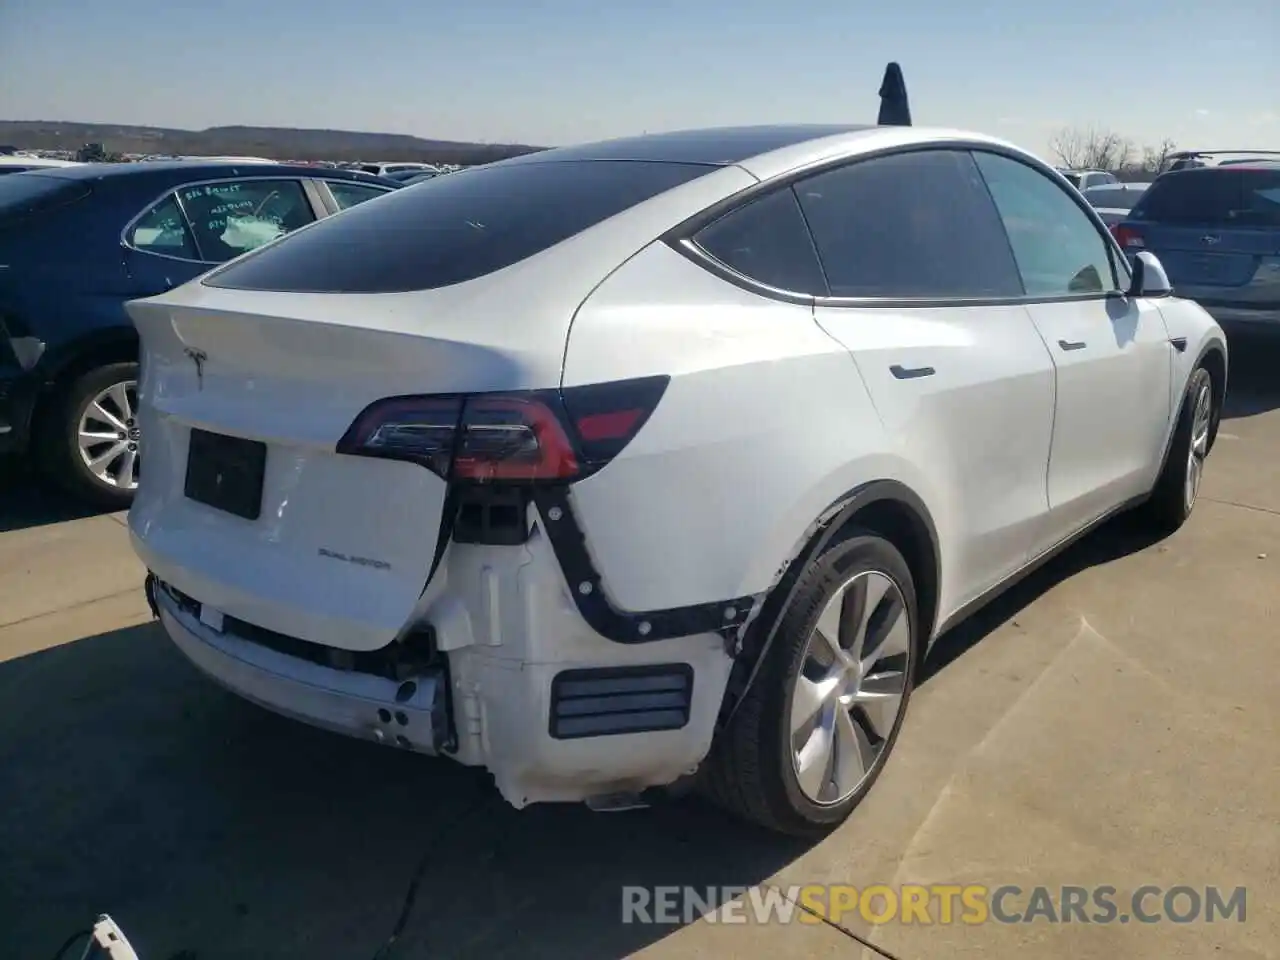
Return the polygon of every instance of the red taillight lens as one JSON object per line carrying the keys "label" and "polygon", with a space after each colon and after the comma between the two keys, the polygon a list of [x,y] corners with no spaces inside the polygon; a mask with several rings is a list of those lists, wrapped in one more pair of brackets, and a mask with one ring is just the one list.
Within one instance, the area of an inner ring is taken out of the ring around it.
{"label": "red taillight lens", "polygon": [[622,450],[652,413],[669,380],[665,376],[551,391],[510,394],[479,394],[460,397],[398,397],[376,402],[360,414],[337,446],[338,453],[407,460],[422,464],[445,479],[483,483],[527,483],[572,481],[600,469]]}
{"label": "red taillight lens", "polygon": [[1122,248],[1127,251],[1131,249],[1141,249],[1145,247],[1145,240],[1138,231],[1132,227],[1124,224],[1117,224],[1112,227],[1113,236]]}
{"label": "red taillight lens", "polygon": [[466,401],[461,433],[453,462],[453,478],[481,482],[559,480],[572,479],[579,471],[574,449],[559,419],[548,403],[535,397],[509,396],[479,396]]}
{"label": "red taillight lens", "polygon": [[377,402],[362,412],[338,444],[337,452],[409,460],[421,463],[442,477],[447,477],[450,468],[455,436],[461,420],[464,401],[460,398],[398,397]]}

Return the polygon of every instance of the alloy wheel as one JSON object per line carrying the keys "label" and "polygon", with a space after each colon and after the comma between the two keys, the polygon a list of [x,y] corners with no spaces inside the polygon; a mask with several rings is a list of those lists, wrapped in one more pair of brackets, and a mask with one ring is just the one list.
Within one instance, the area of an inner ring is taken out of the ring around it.
{"label": "alloy wheel", "polygon": [[911,659],[911,628],[901,589],[886,573],[865,570],[845,582],[827,602],[805,646],[791,698],[790,739],[793,768],[800,789],[811,802],[825,807],[839,804],[854,794],[883,761],[888,744],[905,705]]}
{"label": "alloy wheel", "polygon": [[1194,404],[1184,492],[1185,504],[1188,512],[1195,503],[1203,474],[1205,460],[1207,456],[1212,417],[1212,405],[1210,382],[1204,381],[1199,386]]}
{"label": "alloy wheel", "polygon": [[132,492],[137,487],[138,469],[139,431],[136,419],[137,401],[137,382],[130,380],[112,384],[92,398],[82,411],[78,423],[76,441],[80,457],[90,472],[103,485]]}

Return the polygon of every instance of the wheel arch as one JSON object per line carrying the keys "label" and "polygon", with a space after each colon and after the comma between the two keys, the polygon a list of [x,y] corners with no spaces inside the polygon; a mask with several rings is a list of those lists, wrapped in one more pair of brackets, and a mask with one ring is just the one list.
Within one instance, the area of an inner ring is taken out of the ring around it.
{"label": "wheel arch", "polygon": [[919,495],[902,481],[883,479],[861,484],[828,506],[811,525],[801,545],[767,595],[758,615],[747,627],[740,654],[726,690],[720,724],[726,725],[756,678],[760,666],[773,643],[784,611],[793,599],[799,574],[812,559],[833,543],[859,529],[883,536],[901,552],[914,581],[919,619],[918,641],[927,648],[938,622],[942,569],[939,539],[932,513]]}
{"label": "wheel arch", "polygon": [[1228,370],[1228,360],[1225,345],[1214,338],[1205,346],[1192,370],[1204,366],[1210,374],[1213,392],[1214,416],[1210,429],[1209,448],[1212,449],[1217,435],[1226,394]]}
{"label": "wheel arch", "polygon": [[94,368],[115,363],[136,362],[138,358],[139,339],[135,329],[122,327],[92,332],[58,348],[42,359],[40,373],[42,386],[33,413],[33,422],[37,422],[56,404],[68,385]]}
{"label": "wheel arch", "polygon": [[138,357],[138,334],[132,327],[94,331],[55,349],[41,359],[41,401],[47,402],[50,396],[96,367],[112,364],[136,364]]}

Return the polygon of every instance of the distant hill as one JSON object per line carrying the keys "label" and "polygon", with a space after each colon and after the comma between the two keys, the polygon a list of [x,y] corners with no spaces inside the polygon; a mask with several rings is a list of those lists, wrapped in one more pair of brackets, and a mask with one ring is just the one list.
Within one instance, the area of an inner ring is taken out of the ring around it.
{"label": "distant hill", "polygon": [[74,151],[88,143],[101,143],[109,153],[134,154],[257,156],[279,160],[392,161],[470,164],[489,162],[543,149],[524,144],[488,144],[424,139],[408,135],[330,130],[240,126],[215,127],[199,131],[154,127],[59,121],[0,121],[0,142],[25,149]]}

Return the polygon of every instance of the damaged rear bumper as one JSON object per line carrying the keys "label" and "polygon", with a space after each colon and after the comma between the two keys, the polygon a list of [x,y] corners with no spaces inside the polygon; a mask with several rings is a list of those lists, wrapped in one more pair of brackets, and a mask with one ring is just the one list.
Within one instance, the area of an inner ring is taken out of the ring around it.
{"label": "damaged rear bumper", "polygon": [[355,655],[356,663],[342,662],[348,652],[276,635],[264,638],[258,629],[206,609],[198,600],[150,575],[147,582],[155,612],[173,641],[196,666],[229,690],[267,709],[331,731],[426,754],[437,754],[490,771],[502,796],[516,808],[539,802],[592,802],[672,784],[694,771],[709,751],[732,663],[721,635],[702,634],[642,644],[618,644],[599,635],[582,618],[565,591],[547,544],[534,538],[528,555],[501,548],[462,548],[443,566],[452,586],[426,608],[434,656],[430,669],[386,668],[391,649]]}
{"label": "damaged rear bumper", "polygon": [[401,680],[328,667],[280,652],[211,626],[154,577],[147,577],[147,598],[174,643],[197,667],[232,692],[270,710],[324,729],[428,754],[436,754],[453,747],[455,740],[449,721],[447,677],[444,669],[425,670]]}

